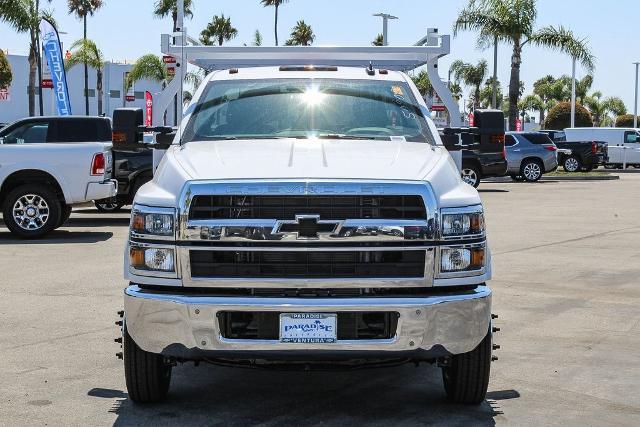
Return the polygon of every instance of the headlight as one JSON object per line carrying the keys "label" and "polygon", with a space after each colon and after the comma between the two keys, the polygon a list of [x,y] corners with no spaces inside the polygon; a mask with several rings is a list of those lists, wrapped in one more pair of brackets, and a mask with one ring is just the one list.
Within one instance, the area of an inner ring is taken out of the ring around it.
{"label": "headlight", "polygon": [[442,236],[446,239],[483,237],[485,229],[483,211],[482,206],[478,205],[464,208],[442,209]]}
{"label": "headlight", "polygon": [[174,219],[175,215],[175,211],[171,208],[154,208],[137,205],[132,209],[131,224],[131,231],[132,235],[147,236],[157,236],[166,238],[170,238],[174,236],[175,223]]}
{"label": "headlight", "polygon": [[134,269],[139,270],[166,272],[175,272],[175,259],[174,250],[170,248],[144,247],[131,244],[129,252],[130,258],[130,264]]}
{"label": "headlight", "polygon": [[485,265],[485,247],[483,246],[464,248],[445,248],[447,247],[441,249],[440,258],[440,273],[470,272],[483,270]]}

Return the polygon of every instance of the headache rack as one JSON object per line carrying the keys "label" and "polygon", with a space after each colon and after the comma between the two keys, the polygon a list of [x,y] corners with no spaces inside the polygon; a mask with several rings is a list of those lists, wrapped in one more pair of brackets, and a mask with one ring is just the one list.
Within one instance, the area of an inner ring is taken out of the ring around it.
{"label": "headache rack", "polygon": [[[319,67],[334,67],[347,66],[368,69],[408,71],[425,66],[434,89],[448,110],[452,126],[457,127],[462,125],[458,106],[448,87],[438,74],[438,59],[450,53],[450,35],[438,35],[438,30],[433,28],[427,29],[427,34],[411,46],[382,46],[378,47],[368,46],[282,46],[278,47],[254,46],[231,47],[227,46],[205,46],[188,36],[184,23],[184,0],[177,0],[177,33],[161,35],[161,52],[176,59],[177,75],[183,78],[174,78],[163,91],[154,95],[153,125],[161,124],[165,112],[177,95],[182,98],[182,83],[186,68],[183,64],[188,63],[209,71],[263,66],[294,67],[314,66]],[[178,103],[178,117],[182,117],[182,103]]]}

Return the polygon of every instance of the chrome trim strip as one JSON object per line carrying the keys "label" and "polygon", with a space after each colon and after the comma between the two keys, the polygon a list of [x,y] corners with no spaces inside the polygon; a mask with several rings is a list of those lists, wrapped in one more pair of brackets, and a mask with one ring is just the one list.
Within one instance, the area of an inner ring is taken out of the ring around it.
{"label": "chrome trim strip", "polygon": [[[436,262],[435,266],[436,270],[435,277],[439,279],[444,278],[453,278],[468,277],[479,276],[485,274],[487,267],[488,258],[486,241],[478,243],[454,245],[440,246],[437,248],[436,255]],[[481,269],[468,271],[454,272],[441,272],[441,252],[443,249],[454,248],[477,248],[481,247],[485,249],[484,265]]]}
{"label": "chrome trim strip", "polygon": [[320,219],[319,224],[328,223],[337,225],[333,233],[319,233],[318,238],[310,239],[299,239],[296,232],[282,232],[278,230],[283,223],[295,223],[294,221],[270,220],[272,219],[251,220],[225,219],[227,220],[191,220],[183,228],[182,241],[244,242],[267,241],[303,244],[322,242],[381,242],[426,241],[428,236],[434,234],[429,228],[428,221],[424,220],[389,220],[349,219],[341,221],[331,220],[324,221]]}
{"label": "chrome trim strip", "polygon": [[[356,248],[352,247],[344,248],[301,248],[289,247],[275,248],[201,247],[177,247],[181,266],[183,286],[190,287],[263,288],[333,288],[340,287],[363,288],[412,287],[433,287],[435,259],[437,255],[434,247],[388,248]],[[290,279],[284,278],[267,279],[245,278],[192,278],[190,268],[190,250],[223,251],[271,251],[275,250],[282,251],[346,251],[363,250],[367,251],[380,250],[419,250],[426,251],[425,258],[425,270],[424,277],[408,278],[335,278],[304,279],[294,278]]]}

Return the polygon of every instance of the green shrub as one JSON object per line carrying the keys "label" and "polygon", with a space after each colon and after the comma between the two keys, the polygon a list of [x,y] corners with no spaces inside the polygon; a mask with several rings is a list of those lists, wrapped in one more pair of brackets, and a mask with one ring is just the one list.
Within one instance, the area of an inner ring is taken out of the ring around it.
{"label": "green shrub", "polygon": [[6,88],[11,84],[12,78],[12,72],[11,67],[6,56],[4,52],[0,48],[0,89]]}
{"label": "green shrub", "polygon": [[[617,117],[615,124],[615,127],[619,127],[626,128],[633,127],[634,117],[632,114],[624,114],[626,115],[621,115]],[[640,116],[638,116],[638,123],[640,123]]]}
{"label": "green shrub", "polygon": [[[545,121],[545,129],[554,129],[561,130],[571,126],[571,102],[562,102],[557,104],[549,111]],[[575,127],[593,127],[593,122],[592,117],[589,111],[581,105],[577,103],[576,108]]]}

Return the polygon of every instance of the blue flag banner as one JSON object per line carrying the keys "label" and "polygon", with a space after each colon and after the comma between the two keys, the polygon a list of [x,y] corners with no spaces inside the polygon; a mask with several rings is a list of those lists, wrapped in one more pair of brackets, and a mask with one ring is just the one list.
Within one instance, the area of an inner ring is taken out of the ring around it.
{"label": "blue flag banner", "polygon": [[63,59],[63,54],[57,30],[51,22],[44,18],[40,22],[39,26],[43,45],[45,53],[51,72],[53,84],[53,89],[56,100],[58,116],[72,115]]}

